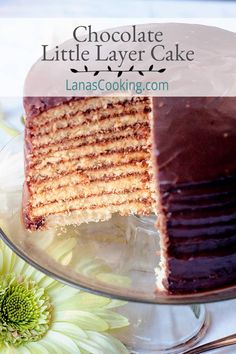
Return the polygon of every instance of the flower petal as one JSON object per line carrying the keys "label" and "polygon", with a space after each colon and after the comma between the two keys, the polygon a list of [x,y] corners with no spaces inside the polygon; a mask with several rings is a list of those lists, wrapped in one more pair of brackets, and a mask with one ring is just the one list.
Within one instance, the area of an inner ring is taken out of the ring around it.
{"label": "flower petal", "polygon": [[108,310],[99,310],[99,309],[93,313],[95,313],[97,315],[109,324],[111,330],[112,329],[119,328],[128,326],[129,324],[129,322],[127,318],[115,312]]}
{"label": "flower petal", "polygon": [[[115,354],[130,354],[130,351],[116,338],[108,334],[94,332],[92,331],[88,331],[88,335],[91,340],[95,342],[100,344],[104,349],[104,353]],[[109,351],[108,351],[105,349],[109,347]]]}
{"label": "flower petal", "polygon": [[43,276],[39,283],[39,285],[40,287],[47,288],[48,292],[50,290],[51,292],[53,288],[59,289],[57,288],[61,289],[63,286],[62,284],[54,280],[54,279],[47,276]]}
{"label": "flower petal", "polygon": [[67,303],[63,301],[57,308],[61,310],[66,309],[64,310],[74,309],[87,311],[91,311],[95,310],[99,308],[103,308],[103,307],[108,305],[111,301],[111,300],[105,297],[95,295],[83,292],[78,293],[78,290],[77,293],[72,299],[71,297],[70,303]]}
{"label": "flower petal", "polygon": [[16,275],[24,273],[23,269],[25,268],[26,264],[24,260],[18,257],[17,258],[15,262],[14,266],[12,270],[12,273],[13,271]]}
{"label": "flower petal", "polygon": [[11,250],[10,248],[5,245],[4,244],[1,248],[2,252],[2,257],[3,261],[1,269],[1,273],[3,274],[7,274],[12,272],[12,267],[14,264],[16,256]]}
{"label": "flower petal", "polygon": [[40,341],[38,342],[31,342],[26,344],[22,346],[23,348],[23,346],[29,350],[31,354],[49,354],[49,353],[51,354],[51,352],[40,343]]}
{"label": "flower petal", "polygon": [[55,313],[54,317],[54,321],[57,322],[70,322],[75,324],[82,328],[82,329],[87,330],[105,331],[109,329],[109,326],[105,321],[94,314],[89,312],[83,311],[59,311]]}
{"label": "flower petal", "polygon": [[128,303],[125,301],[112,299],[110,302],[110,303],[105,306],[104,307],[104,308],[109,309],[120,307],[125,305]]}
{"label": "flower petal", "polygon": [[38,273],[36,272],[38,271],[34,268],[30,266],[26,266],[28,267],[25,267],[24,272],[24,276],[30,278],[34,279],[34,274]]}
{"label": "flower petal", "polygon": [[16,348],[12,347],[11,346],[9,353],[10,354],[33,354],[33,352],[31,351],[23,345],[20,346]]}
{"label": "flower petal", "polygon": [[4,257],[4,253],[2,249],[0,247],[0,274],[4,273],[3,272],[2,269],[3,271]]}
{"label": "flower petal", "polygon": [[109,267],[100,260],[88,257],[86,259],[84,255],[83,255],[76,266],[76,270],[77,272],[87,276],[94,277],[98,274],[101,273],[105,272],[109,272],[111,271]]}
{"label": "flower petal", "polygon": [[74,341],[65,335],[61,334],[61,333],[50,330],[44,338],[48,341],[53,343],[54,344],[59,347],[63,354],[76,354],[80,353],[79,349],[75,342],[76,341]]}
{"label": "flower petal", "polygon": [[[62,286],[52,289],[52,291],[49,287],[48,292],[49,296],[52,298],[54,305],[55,303],[58,307],[59,304],[64,305],[66,306],[67,304],[69,305],[71,301],[73,301],[74,298],[76,294],[77,296],[79,292],[79,290],[72,287],[61,285],[63,284],[59,284]],[[75,301],[78,302],[76,299],[75,297]],[[70,302],[68,303],[68,299]]]}
{"label": "flower petal", "polygon": [[78,346],[86,350],[90,353],[95,354],[126,354],[130,353],[127,350],[123,345],[123,344],[116,339],[108,335],[91,331],[88,331],[89,339],[84,340],[86,339],[80,340],[78,342]]}
{"label": "flower petal", "polygon": [[60,332],[72,338],[78,339],[81,338],[86,338],[88,337],[85,331],[83,330],[79,327],[72,323],[64,322],[56,322],[58,323],[53,323],[51,328],[54,331]]}
{"label": "flower petal", "polygon": [[64,257],[70,253],[73,249],[76,244],[76,238],[72,238],[68,239],[69,238],[65,239],[61,239],[54,242],[48,247],[48,253],[56,260],[60,262],[63,261]]}
{"label": "flower petal", "polygon": [[100,273],[96,275],[96,277],[98,280],[108,284],[114,284],[117,286],[127,287],[130,286],[131,282],[131,280],[128,276],[124,276],[112,273]]}
{"label": "flower petal", "polygon": [[61,349],[58,345],[58,343],[54,343],[46,338],[45,336],[44,338],[40,340],[40,342],[41,346],[42,346],[47,350],[49,354],[64,354],[63,349]]}

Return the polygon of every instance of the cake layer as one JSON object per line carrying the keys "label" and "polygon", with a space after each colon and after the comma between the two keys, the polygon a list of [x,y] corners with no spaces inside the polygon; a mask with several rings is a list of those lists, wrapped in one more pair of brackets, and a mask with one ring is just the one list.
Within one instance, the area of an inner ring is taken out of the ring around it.
{"label": "cake layer", "polygon": [[40,136],[45,134],[54,133],[61,129],[78,127],[80,125],[87,125],[93,122],[101,122],[109,118],[122,117],[128,115],[140,114],[149,112],[149,105],[145,102],[138,102],[135,106],[131,103],[124,107],[121,105],[115,104],[108,108],[104,110],[105,109],[90,110],[84,113],[80,111],[74,114],[71,113],[70,115],[64,116],[61,118],[52,118],[48,121],[45,122],[45,124],[37,126],[31,125],[31,135],[33,136],[35,135]]}
{"label": "cake layer", "polygon": [[88,144],[95,143],[106,140],[109,135],[109,139],[115,139],[130,136],[130,135],[145,136],[148,134],[150,135],[150,131],[149,122],[142,121],[142,123],[137,123],[123,126],[114,130],[113,128],[106,130],[104,130],[87,135],[81,136],[76,137],[72,139],[64,139],[59,143],[52,141],[45,146],[39,147],[36,149],[32,149],[31,154],[33,158],[41,155],[46,156],[50,153],[63,150],[65,151],[84,145]]}
{"label": "cake layer", "polygon": [[173,240],[169,248],[169,253],[173,258],[179,259],[179,254],[181,259],[189,259],[193,255],[198,253],[200,255],[205,257],[210,256],[222,256],[228,254],[230,250],[234,249],[236,241],[236,236],[234,230],[227,231],[223,230],[222,234],[213,235],[209,238],[203,235],[196,238],[191,238],[191,240],[182,237],[178,239]]}
{"label": "cake layer", "polygon": [[129,189],[123,189],[122,191],[114,193],[107,191],[94,196],[93,194],[86,196],[76,196],[72,198],[67,199],[65,204],[64,200],[59,200],[33,208],[31,215],[34,219],[34,217],[46,216],[52,214],[56,214],[64,212],[69,212],[74,210],[98,208],[105,206],[109,208],[110,205],[117,205],[132,201],[133,202],[137,201],[139,202],[143,200],[147,206],[152,206],[152,201],[150,197],[150,191],[147,189],[138,190],[140,189],[131,188]]}
{"label": "cake layer", "polygon": [[36,182],[37,181],[42,181],[48,178],[57,178],[61,175],[68,175],[68,170],[70,174],[71,173],[80,170],[82,171],[102,168],[107,167],[113,167],[117,165],[146,161],[150,158],[150,152],[143,150],[138,151],[135,149],[124,150],[123,148],[119,150],[98,155],[95,160],[92,156],[87,156],[77,159],[65,162],[60,164],[47,166],[37,171],[31,170],[28,167],[28,181]]}
{"label": "cake layer", "polygon": [[129,175],[124,176],[120,176],[107,180],[104,179],[92,181],[89,183],[76,183],[78,184],[64,186],[59,188],[46,191],[39,194],[32,194],[31,205],[34,207],[42,203],[48,203],[60,200],[65,201],[75,198],[85,197],[91,195],[95,195],[103,193],[116,193],[134,188],[137,186],[140,188],[147,188],[149,185],[149,177],[145,170],[145,173],[133,173]]}
{"label": "cake layer", "polygon": [[70,185],[71,186],[75,185],[79,183],[88,183],[103,179],[107,181],[107,180],[121,176],[129,175],[132,173],[139,173],[144,174],[147,170],[147,164],[143,161],[139,162],[134,162],[122,164],[117,165],[109,167],[105,167],[94,169],[87,169],[83,171],[79,171],[68,173],[64,176],[60,176],[57,178],[52,178],[41,181],[35,183],[30,186],[30,191],[35,194],[39,194],[47,190],[56,189],[61,187]]}
{"label": "cake layer", "polygon": [[225,287],[234,283],[235,283],[236,265],[236,249],[234,248],[232,253],[227,255],[211,256],[207,255],[206,257],[195,257],[183,260],[178,260],[175,258],[170,258],[168,262],[170,269],[175,269],[175,273],[171,271],[167,279],[163,281],[165,286],[172,292],[177,293],[190,293],[208,290]]}
{"label": "cake layer", "polygon": [[[27,127],[30,128],[33,126],[40,126],[53,119],[60,119],[65,116],[70,116],[75,114],[78,112],[85,112],[97,110],[102,109],[106,109],[116,104],[120,106],[125,107],[131,103],[134,105],[138,104],[140,102],[150,102],[150,99],[146,97],[133,97],[128,96],[124,97],[80,97],[44,97],[40,98],[36,97],[24,97],[24,106],[28,119],[27,123]],[[38,117],[35,119],[33,118]]]}
{"label": "cake layer", "polygon": [[40,136],[30,137],[32,147],[40,147],[49,144],[53,141],[53,143],[61,143],[65,139],[73,139],[93,134],[97,132],[107,131],[112,129],[114,130],[119,129],[123,127],[133,125],[139,123],[145,123],[149,122],[148,114],[142,114],[138,113],[133,115],[127,115],[120,117],[109,118],[105,119],[101,122],[92,122],[89,126],[89,130],[87,125],[80,125],[74,128],[73,127],[69,127],[60,130],[53,133]]}
{"label": "cake layer", "polygon": [[129,149],[140,150],[144,147],[145,149],[148,147],[148,143],[147,139],[143,139],[140,137],[134,136],[132,137],[127,137],[116,140],[108,139],[110,140],[97,143],[93,143],[88,145],[84,145],[77,148],[65,151],[59,151],[49,155],[45,157],[45,159],[40,158],[38,159],[32,159],[29,165],[30,169],[40,170],[48,165],[58,165],[65,162],[73,160],[77,160],[84,157],[89,156],[95,158],[100,154],[110,153],[119,150],[119,146],[122,146],[123,149],[129,151]]}
{"label": "cake layer", "polygon": [[[171,244],[169,250],[170,255],[180,259],[192,257],[199,254],[206,256],[213,256],[215,251],[217,254],[230,253],[232,249],[236,244],[236,194],[234,191],[236,187],[236,178],[230,177],[217,180],[213,183],[200,183],[192,185],[178,185],[178,192],[172,186],[171,203],[169,199],[171,194],[163,193],[163,200],[165,204],[169,204],[169,211],[171,218],[167,220],[167,222]],[[168,184],[160,188],[166,191],[171,187]],[[195,194],[198,189],[198,199],[194,198]],[[219,196],[219,190],[223,191]]]}

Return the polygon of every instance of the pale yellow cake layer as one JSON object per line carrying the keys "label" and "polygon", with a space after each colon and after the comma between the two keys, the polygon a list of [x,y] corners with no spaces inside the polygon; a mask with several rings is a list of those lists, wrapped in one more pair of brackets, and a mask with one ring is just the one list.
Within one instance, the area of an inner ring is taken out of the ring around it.
{"label": "pale yellow cake layer", "polygon": [[38,126],[43,125],[48,121],[53,119],[57,119],[61,118],[65,116],[70,116],[75,114],[78,112],[85,112],[89,110],[93,110],[100,109],[106,110],[109,105],[122,105],[127,102],[127,105],[131,103],[135,105],[141,101],[147,101],[147,99],[143,97],[134,97],[136,98],[128,97],[89,97],[81,100],[77,100],[71,101],[67,103],[59,105],[48,110],[44,112],[37,116],[37,118],[33,118],[33,122],[34,126]]}
{"label": "pale yellow cake layer", "polygon": [[49,154],[56,151],[72,149],[85,144],[90,144],[96,142],[102,141],[106,139],[116,139],[126,137],[131,135],[136,135],[137,137],[141,135],[145,136],[150,134],[150,129],[147,121],[142,123],[138,122],[137,124],[131,125],[127,125],[119,129],[113,130],[114,129],[108,130],[104,130],[100,132],[93,134],[85,136],[77,137],[73,139],[65,139],[59,143],[55,143],[52,139],[51,143],[46,146],[42,146],[37,148],[33,150],[34,156],[43,155],[45,156]]}
{"label": "pale yellow cake layer", "polygon": [[142,150],[140,151],[119,151],[97,156],[96,159],[89,157],[83,157],[77,160],[73,160],[59,164],[46,166],[36,172],[33,170],[29,170],[28,173],[27,181],[31,181],[42,180],[46,178],[58,178],[61,174],[65,175],[74,171],[79,170],[94,169],[107,166],[113,166],[119,164],[123,164],[135,161],[138,162],[148,160],[150,157],[150,152]]}
{"label": "pale yellow cake layer", "polygon": [[39,183],[35,183],[30,186],[30,191],[35,194],[39,194],[46,190],[56,189],[60,187],[82,183],[89,183],[96,180],[101,179],[106,179],[115,177],[123,175],[124,176],[133,173],[139,173],[141,174],[147,172],[147,164],[140,162],[133,162],[135,163],[121,165],[98,169],[93,170],[77,171],[70,174],[63,176],[58,177],[60,178],[51,178],[47,180],[43,181]]}
{"label": "pale yellow cake layer", "polygon": [[91,155],[95,160],[98,155],[118,150],[120,146],[124,149],[130,149],[128,148],[136,149],[147,148],[150,144],[150,140],[146,139],[139,139],[131,136],[118,141],[100,142],[94,144],[82,146],[74,149],[63,151],[65,150],[55,152],[46,156],[45,158],[40,157],[32,160],[32,162],[34,165],[33,167],[36,173],[47,165],[53,165],[52,168],[53,170],[54,166],[69,160],[79,159],[85,156]]}
{"label": "pale yellow cake layer", "polygon": [[70,199],[75,198],[82,197],[86,197],[90,195],[95,195],[105,193],[117,193],[135,188],[143,189],[149,187],[149,177],[146,172],[146,174],[140,174],[125,176],[120,177],[114,180],[109,181],[103,181],[105,180],[91,182],[88,184],[82,184],[71,185],[56,189],[54,187],[52,190],[43,192],[40,194],[33,194],[30,201],[33,208],[41,203],[44,204],[49,203],[60,200],[66,201],[66,205]]}
{"label": "pale yellow cake layer", "polygon": [[94,196],[83,198],[78,198],[71,200],[67,200],[65,204],[63,201],[59,201],[45,205],[40,206],[32,209],[32,216],[35,217],[46,216],[52,214],[63,212],[69,212],[74,210],[83,209],[99,208],[103,206],[106,207],[110,207],[111,205],[118,204],[128,203],[130,201],[135,201],[139,202],[145,200],[149,200],[148,204],[151,204],[152,202],[150,198],[150,190],[144,189],[142,190],[137,190],[129,192],[125,192],[124,194],[103,194],[98,196]]}
{"label": "pale yellow cake layer", "polygon": [[140,114],[139,113],[132,115],[127,115],[120,117],[109,118],[104,120],[100,122],[92,122],[87,125],[87,124],[76,127],[72,129],[69,127],[55,132],[47,135],[32,137],[32,146],[37,147],[43,146],[49,144],[53,141],[54,143],[63,141],[65,139],[73,139],[79,137],[93,134],[97,132],[99,133],[103,131],[103,130],[118,129],[127,125],[131,126],[130,125],[138,123],[145,123],[149,122],[149,114]]}
{"label": "pale yellow cake layer", "polygon": [[122,116],[132,114],[143,113],[146,106],[148,105],[142,102],[136,105],[135,107],[132,105],[125,107],[125,109],[120,105],[109,108],[105,110],[101,110],[91,111],[85,114],[80,111],[73,115],[69,116],[65,116],[59,119],[49,119],[44,125],[40,126],[36,126],[32,131],[38,137],[45,134],[52,133],[56,133],[58,130],[63,129],[70,127],[74,128],[81,125],[93,122],[98,122],[98,121],[102,122],[102,120],[114,117]]}

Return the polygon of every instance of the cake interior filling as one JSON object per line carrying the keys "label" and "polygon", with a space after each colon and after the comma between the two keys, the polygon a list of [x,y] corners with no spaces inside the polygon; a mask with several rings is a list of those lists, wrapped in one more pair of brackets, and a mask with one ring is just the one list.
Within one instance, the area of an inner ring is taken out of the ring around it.
{"label": "cake interior filling", "polygon": [[27,190],[28,194],[27,215],[32,225],[41,218],[45,225],[49,222],[58,224],[59,218],[54,217],[65,214],[59,223],[63,225],[74,223],[78,224],[88,221],[108,220],[114,212],[123,215],[137,214],[142,215],[147,215],[155,211],[155,190],[151,165],[151,131],[152,104],[150,99],[146,97],[121,97],[93,98],[74,100],[47,110],[27,121],[27,136],[30,141],[30,149],[27,167]]}

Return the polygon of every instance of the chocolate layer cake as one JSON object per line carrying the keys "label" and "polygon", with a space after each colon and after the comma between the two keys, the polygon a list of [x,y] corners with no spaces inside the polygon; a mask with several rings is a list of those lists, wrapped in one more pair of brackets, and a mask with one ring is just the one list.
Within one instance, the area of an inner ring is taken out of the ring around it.
{"label": "chocolate layer cake", "polygon": [[[129,98],[88,98],[84,99],[44,98],[25,98],[25,108],[27,116],[26,131],[26,180],[24,192],[24,219],[26,227],[32,230],[52,225],[105,220],[115,212],[125,215],[134,214],[149,214],[157,208],[158,216],[158,227],[161,233],[161,269],[157,270],[158,287],[167,289],[174,293],[190,292],[215,288],[236,281],[236,128],[236,98]],[[155,189],[153,185],[153,176],[155,176]]]}

